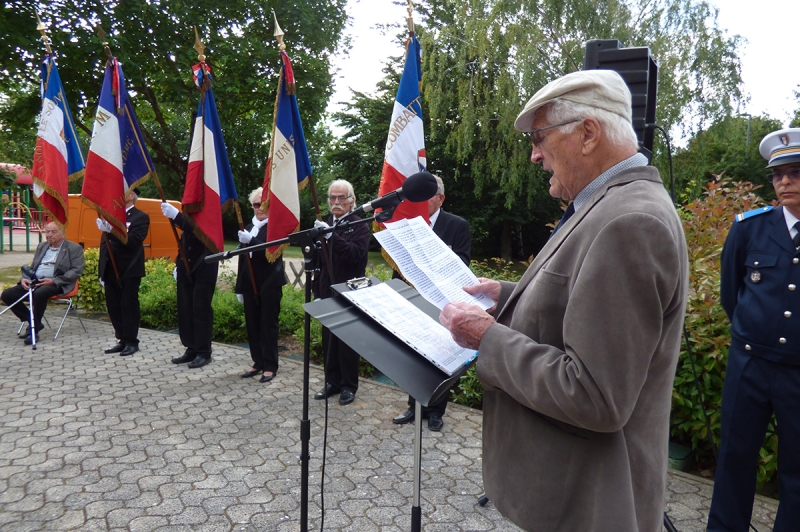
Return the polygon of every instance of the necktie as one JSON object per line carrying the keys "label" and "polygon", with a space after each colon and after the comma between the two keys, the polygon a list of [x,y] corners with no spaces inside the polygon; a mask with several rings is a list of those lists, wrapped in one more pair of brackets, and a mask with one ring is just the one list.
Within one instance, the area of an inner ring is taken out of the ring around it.
{"label": "necktie", "polygon": [[561,219],[550,236],[551,239],[555,234],[567,221],[575,212],[574,203],[570,203],[570,204],[565,211]]}
{"label": "necktie", "polygon": [[797,232],[793,238],[793,242],[796,248],[800,248],[800,221],[798,221],[794,226],[794,228]]}

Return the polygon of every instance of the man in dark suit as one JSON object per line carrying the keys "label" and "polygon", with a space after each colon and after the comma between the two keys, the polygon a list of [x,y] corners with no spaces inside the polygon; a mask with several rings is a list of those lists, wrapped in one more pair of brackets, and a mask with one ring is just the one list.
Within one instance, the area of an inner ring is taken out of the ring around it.
{"label": "man in dark suit", "polygon": [[27,293],[31,285],[35,286],[33,297],[33,324],[30,323],[30,312],[21,300],[10,309],[23,322],[28,322],[27,331],[20,335],[26,345],[32,345],[31,328],[37,333],[43,328],[41,321],[50,297],[71,292],[84,269],[84,255],[82,246],[66,240],[64,232],[55,222],[49,222],[44,228],[46,242],[40,243],[35,251],[31,267],[36,276],[36,282],[32,283],[30,277],[24,275],[17,285],[3,291],[0,295],[0,299],[8,305],[14,304],[17,300]]}
{"label": "man in dark suit", "polygon": [[[343,231],[339,230],[326,234],[327,246],[330,251],[332,272],[328,271],[327,260],[321,260],[320,274],[316,275],[312,283],[312,290],[316,298],[327,298],[332,296],[331,285],[344,282],[350,279],[364,276],[368,258],[368,250],[370,231],[366,224],[362,222]],[[360,356],[323,326],[322,333],[326,383],[324,388],[313,397],[317,400],[322,400],[341,392],[338,404],[345,405],[353,402],[358,386],[358,372]],[[356,200],[352,185],[344,180],[336,180],[328,188],[328,198],[331,215],[324,221],[315,221],[315,227],[327,228],[339,220],[348,222],[361,219],[351,212]]]}
{"label": "man in dark suit", "polygon": [[[468,266],[470,262],[471,241],[469,223],[464,219],[440,209],[445,199],[445,190],[443,182],[440,177],[435,176],[438,186],[437,194],[428,200],[429,212],[429,220],[433,231],[444,243],[448,245],[459,258]],[[443,418],[450,395],[450,388],[438,398],[426,407],[422,407],[423,418],[427,418],[429,430],[440,432],[443,426]],[[415,418],[415,399],[409,395],[408,402],[409,408],[403,413],[392,419],[394,424],[405,424],[413,422]]]}
{"label": "man in dark suit", "polygon": [[707,531],[747,532],[752,514],[760,450],[773,412],[777,420],[779,452],[778,467],[780,502],[773,530],[780,532],[800,530],[800,418],[797,414],[800,396],[800,293],[797,288],[800,283],[800,130],[792,128],[772,132],[763,139],[759,151],[768,162],[769,177],[781,205],[777,208],[767,207],[737,215],[724,246],[721,258],[721,303],[731,322],[731,344],[728,354],[721,409],[721,439],[712,500]]}
{"label": "man in dark suit", "polygon": [[[105,220],[97,218],[97,227],[109,236],[101,239],[99,259],[98,275],[104,286],[106,303],[117,341],[117,345],[105,350],[106,354],[118,353],[122,356],[130,356],[139,350],[138,334],[140,321],[140,308],[138,295],[141,280],[145,275],[145,262],[143,242],[148,233],[150,222],[149,216],[134,206],[138,196],[133,190],[128,190],[124,196],[127,222],[127,242],[123,243],[118,237],[111,233],[111,225]],[[116,266],[116,272],[109,255],[108,239]]]}
{"label": "man in dark suit", "polygon": [[189,368],[199,368],[211,362],[213,323],[213,314],[212,301],[217,279],[219,262],[206,263],[204,259],[211,252],[194,233],[194,224],[189,216],[185,216],[167,202],[163,202],[161,206],[162,212],[167,218],[174,220],[175,226],[182,230],[180,239],[181,249],[186,255],[190,271],[187,272],[182,256],[176,257],[176,271],[179,337],[186,348],[184,354],[171,360],[175,364],[188,363]]}

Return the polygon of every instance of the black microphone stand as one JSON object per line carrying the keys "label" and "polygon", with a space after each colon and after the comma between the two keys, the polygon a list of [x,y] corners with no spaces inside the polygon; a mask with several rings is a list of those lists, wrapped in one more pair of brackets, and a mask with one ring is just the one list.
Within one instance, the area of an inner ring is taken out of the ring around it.
{"label": "black microphone stand", "polygon": [[[342,222],[338,221],[326,228],[312,228],[294,233],[285,238],[206,256],[205,263],[216,262],[246,253],[263,250],[267,248],[288,243],[300,247],[304,256],[305,284],[305,303],[311,302],[311,287],[312,275],[319,270],[319,255],[321,248],[320,238],[335,231],[344,230],[352,226],[373,221],[383,223],[392,217],[394,210],[400,202],[398,201],[393,205],[384,206],[382,211],[373,216],[357,220]],[[308,532],[308,498],[310,424],[308,417],[310,385],[310,334],[311,316],[305,311],[304,324],[303,382],[303,397],[302,416],[300,424],[301,444],[301,532]]]}

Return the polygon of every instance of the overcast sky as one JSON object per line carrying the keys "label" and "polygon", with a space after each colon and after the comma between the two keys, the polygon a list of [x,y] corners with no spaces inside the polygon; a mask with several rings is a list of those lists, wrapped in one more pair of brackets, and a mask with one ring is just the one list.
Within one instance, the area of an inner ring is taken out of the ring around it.
{"label": "overcast sky", "polygon": [[[720,9],[718,25],[732,35],[739,34],[747,39],[742,55],[744,88],[751,98],[744,111],[753,115],[768,114],[787,125],[798,104],[792,95],[800,83],[800,59],[792,43],[797,33],[796,27],[800,16],[800,3],[796,0],[709,0]],[[349,0],[347,10],[352,19],[352,26],[347,30],[354,40],[349,57],[339,59],[334,63],[341,69],[335,80],[335,91],[329,110],[339,109],[337,102],[350,100],[349,86],[363,92],[373,93],[376,84],[383,76],[381,69],[387,57],[402,54],[402,47],[393,37],[396,31],[383,36],[375,24],[403,23],[407,13],[404,5],[394,5],[395,0]]]}

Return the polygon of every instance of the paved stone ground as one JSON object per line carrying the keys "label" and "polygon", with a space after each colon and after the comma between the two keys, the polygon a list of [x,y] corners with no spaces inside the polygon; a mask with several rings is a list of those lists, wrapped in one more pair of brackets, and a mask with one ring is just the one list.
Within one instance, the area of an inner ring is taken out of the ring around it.
{"label": "paved stone ground", "polygon": [[[177,335],[149,330],[141,331],[142,351],[129,359],[101,353],[114,342],[108,322],[84,320],[89,334],[84,333],[76,319],[69,318],[58,340],[53,340],[54,330],[46,328],[35,352],[15,337],[18,322],[9,312],[0,318],[0,532],[47,531],[246,531],[293,532],[300,529],[300,455],[299,422],[302,406],[302,363],[283,357],[277,377],[267,385],[237,376],[250,364],[246,349],[215,343],[213,363],[196,371],[169,363],[170,358],[182,352]],[[394,387],[363,379],[355,403],[341,408],[334,400],[329,408],[327,465],[325,471],[325,529],[351,531],[410,531],[413,426],[393,426],[390,418],[405,409],[406,394]],[[422,486],[422,528],[428,532],[497,530],[518,531],[489,504],[484,508],[475,503],[481,492],[481,412],[450,404],[441,434],[423,429]],[[670,470],[667,509],[679,531],[703,531],[713,483]],[[320,480],[325,403],[310,400],[311,440],[309,530],[320,530]],[[771,529],[777,503],[759,497],[753,523],[760,532]],[[311,367],[311,392],[321,387],[322,370]],[[47,309],[53,324],[56,311]]]}

